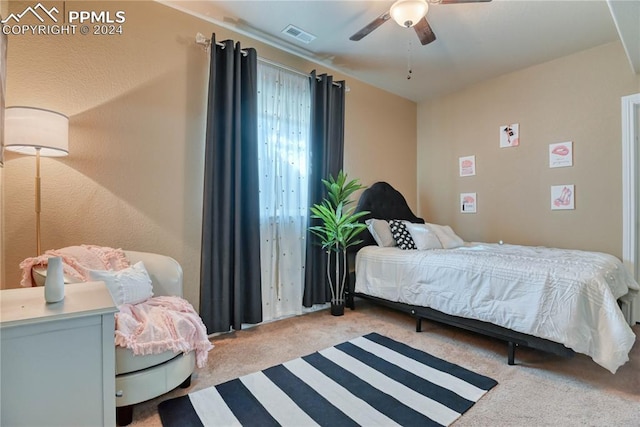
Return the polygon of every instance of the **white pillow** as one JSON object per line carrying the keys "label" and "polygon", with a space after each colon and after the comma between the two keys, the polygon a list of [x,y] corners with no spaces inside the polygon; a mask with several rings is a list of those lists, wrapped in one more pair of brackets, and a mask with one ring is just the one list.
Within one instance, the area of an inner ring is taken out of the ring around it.
{"label": "white pillow", "polygon": [[464,245],[463,239],[456,235],[450,226],[445,226],[434,224],[426,224],[429,225],[440,241],[444,249],[456,248]]}
{"label": "white pillow", "polygon": [[442,249],[443,247],[438,237],[428,224],[423,224],[413,223],[406,221],[404,221],[407,228],[413,239],[418,250],[437,249]]}
{"label": "white pillow", "polygon": [[119,306],[123,304],[136,304],[145,301],[153,296],[152,286],[152,282],[141,260],[132,266],[121,270],[89,270],[89,276],[91,280],[105,282],[116,305]]}
{"label": "white pillow", "polygon": [[374,219],[369,219],[364,222],[367,226],[369,231],[378,245],[378,246],[383,247],[392,247],[396,246],[396,242],[392,234],[388,223],[386,220]]}

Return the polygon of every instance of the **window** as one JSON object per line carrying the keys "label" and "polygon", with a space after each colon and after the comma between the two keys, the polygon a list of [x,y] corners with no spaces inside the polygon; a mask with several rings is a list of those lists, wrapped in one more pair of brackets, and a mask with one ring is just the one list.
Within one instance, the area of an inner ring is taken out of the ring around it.
{"label": "window", "polygon": [[259,154],[260,226],[263,321],[302,313],[302,293],[304,282],[305,241],[308,212],[308,167],[310,144],[310,90],[308,77],[288,70],[259,61],[258,66],[258,134]]}

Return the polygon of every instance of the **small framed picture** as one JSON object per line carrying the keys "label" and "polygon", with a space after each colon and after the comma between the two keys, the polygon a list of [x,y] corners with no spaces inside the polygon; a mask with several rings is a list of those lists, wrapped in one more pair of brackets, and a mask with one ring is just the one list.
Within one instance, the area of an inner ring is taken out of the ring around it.
{"label": "small framed picture", "polygon": [[475,155],[471,156],[459,157],[459,171],[460,177],[470,176],[474,176],[476,173],[476,166]]}
{"label": "small framed picture", "polygon": [[477,193],[460,193],[460,197],[461,213],[477,213]]}
{"label": "small framed picture", "polygon": [[500,148],[515,147],[519,146],[519,124],[517,123],[512,124],[500,126]]}
{"label": "small framed picture", "polygon": [[571,210],[575,209],[575,198],[574,185],[556,185],[551,187],[551,210]]}
{"label": "small framed picture", "polygon": [[549,144],[549,168],[568,167],[573,166],[573,158],[572,141],[565,142]]}

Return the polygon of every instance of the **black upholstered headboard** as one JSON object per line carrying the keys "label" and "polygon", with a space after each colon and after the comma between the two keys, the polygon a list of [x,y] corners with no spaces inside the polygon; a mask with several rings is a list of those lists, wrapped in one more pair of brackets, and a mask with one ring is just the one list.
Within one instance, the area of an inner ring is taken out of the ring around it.
{"label": "black upholstered headboard", "polygon": [[[359,221],[364,222],[370,218],[387,220],[398,219],[405,220],[416,223],[424,223],[424,219],[415,216],[409,207],[403,195],[386,182],[376,182],[363,192],[356,207],[355,211],[369,211],[370,213],[362,217]],[[376,244],[368,230],[363,230],[357,238],[364,241],[360,244],[349,248],[349,252],[355,252],[365,246]]]}

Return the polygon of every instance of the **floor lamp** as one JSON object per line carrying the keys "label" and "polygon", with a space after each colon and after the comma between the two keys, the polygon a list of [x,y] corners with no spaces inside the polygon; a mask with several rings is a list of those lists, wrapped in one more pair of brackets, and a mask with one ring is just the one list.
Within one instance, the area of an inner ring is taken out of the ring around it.
{"label": "floor lamp", "polygon": [[41,194],[40,157],[59,157],[68,155],[68,118],[59,113],[43,109],[28,107],[6,107],[5,112],[5,149],[22,154],[36,156],[35,192],[36,238],[37,255],[41,255],[41,237],[40,228]]}

